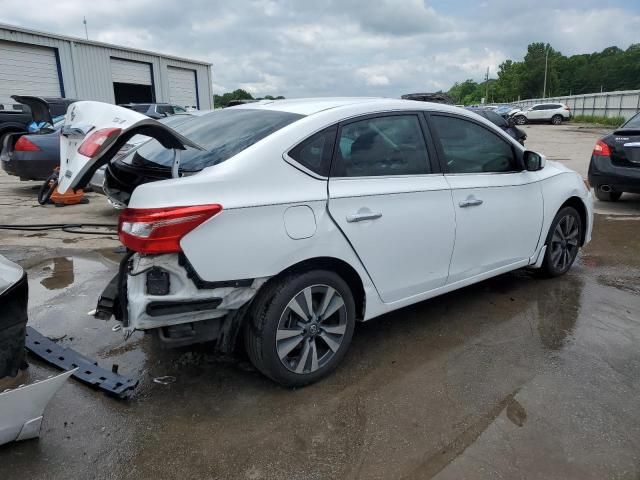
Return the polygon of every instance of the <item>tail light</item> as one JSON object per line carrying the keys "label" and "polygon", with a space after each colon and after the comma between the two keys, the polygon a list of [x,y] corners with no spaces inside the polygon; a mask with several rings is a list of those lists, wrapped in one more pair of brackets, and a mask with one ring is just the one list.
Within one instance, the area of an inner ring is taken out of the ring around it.
{"label": "tail light", "polygon": [[106,141],[111,137],[119,135],[122,130],[121,128],[105,128],[103,129],[97,130],[89,135],[83,142],[78,150],[81,155],[91,158],[95,156]]}
{"label": "tail light", "polygon": [[128,248],[136,252],[147,254],[174,253],[181,251],[180,240],[188,233],[204,222],[222,211],[222,206],[218,204],[209,205],[159,208],[127,208],[120,213],[118,230],[120,241]]}
{"label": "tail light", "polygon": [[14,147],[14,151],[20,151],[27,152],[40,151],[40,148],[26,137],[22,135],[17,141]]}
{"label": "tail light", "polygon": [[604,142],[602,140],[598,140],[593,150],[592,155],[604,156],[608,156],[607,157],[611,155],[610,147]]}

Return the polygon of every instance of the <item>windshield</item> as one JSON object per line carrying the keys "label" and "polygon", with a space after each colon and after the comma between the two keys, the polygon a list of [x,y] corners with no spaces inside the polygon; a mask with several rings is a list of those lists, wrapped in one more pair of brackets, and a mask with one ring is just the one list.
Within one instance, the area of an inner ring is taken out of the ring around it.
{"label": "windshield", "polygon": [[638,113],[630,119],[619,128],[623,129],[640,129],[640,113]]}
{"label": "windshield", "polygon": [[[175,131],[183,135],[206,149],[205,151],[188,148],[182,153],[181,164],[181,169],[185,171],[199,171],[206,167],[218,164],[228,159],[262,139],[284,127],[303,117],[302,115],[278,111],[246,109],[226,109],[215,111],[205,115],[192,117],[188,120],[174,127]],[[126,158],[125,162],[137,165],[152,163],[167,167],[172,165],[174,158],[174,151],[164,148],[158,141],[154,140],[144,144]]]}

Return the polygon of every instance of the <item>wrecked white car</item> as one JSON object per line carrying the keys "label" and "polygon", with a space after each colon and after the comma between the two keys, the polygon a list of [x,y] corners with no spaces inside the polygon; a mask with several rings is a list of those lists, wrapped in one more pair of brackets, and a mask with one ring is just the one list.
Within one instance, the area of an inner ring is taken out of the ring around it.
{"label": "wrecked white car", "polygon": [[[554,277],[570,269],[581,247],[591,239],[592,197],[580,175],[523,147],[497,127],[474,113],[445,105],[402,100],[357,98],[266,101],[206,113],[172,128],[130,110],[95,102],[78,102],[70,107],[63,125],[59,192],[83,187],[99,167],[106,164],[104,188],[111,201],[125,207],[119,219],[119,237],[128,250],[118,273],[100,297],[96,315],[105,319],[115,315],[125,331],[152,330],[167,344],[180,345],[214,339],[222,350],[232,350],[241,331],[249,357],[259,370],[279,383],[291,386],[308,384],[331,372],[345,355],[357,320],[365,320],[520,267],[537,268]],[[136,134],[154,138],[111,162],[121,147]]]}

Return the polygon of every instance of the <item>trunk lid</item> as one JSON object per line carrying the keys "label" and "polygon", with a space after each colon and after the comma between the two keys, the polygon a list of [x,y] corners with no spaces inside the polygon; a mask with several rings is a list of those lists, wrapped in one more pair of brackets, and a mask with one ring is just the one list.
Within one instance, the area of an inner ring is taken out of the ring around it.
{"label": "trunk lid", "polygon": [[[200,146],[169,127],[138,112],[110,104],[91,101],[81,101],[73,104],[67,112],[61,132],[60,156],[61,162],[58,189],[61,194],[70,189],[78,189],[86,186],[97,169],[109,162],[133,136],[142,135],[156,139],[166,149],[184,150],[188,147],[203,150]],[[101,136],[100,132],[109,133]],[[93,142],[90,149],[86,147]]]}
{"label": "trunk lid", "polygon": [[32,116],[34,122],[39,123],[43,122],[46,123],[53,124],[52,116],[49,107],[49,105],[42,97],[13,95],[11,98],[18,103],[26,105],[30,108]]}
{"label": "trunk lid", "polygon": [[640,130],[636,129],[632,130],[626,130],[622,129],[614,132],[605,142],[608,143],[611,149],[611,160],[614,165],[623,167],[640,168]]}

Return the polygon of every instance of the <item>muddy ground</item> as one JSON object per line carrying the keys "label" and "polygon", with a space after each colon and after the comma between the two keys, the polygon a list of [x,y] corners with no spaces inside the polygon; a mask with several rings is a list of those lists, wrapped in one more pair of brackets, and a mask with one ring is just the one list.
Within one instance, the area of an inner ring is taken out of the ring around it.
{"label": "muddy ground", "polygon": [[[349,354],[334,374],[320,383],[298,390],[283,389],[256,373],[244,357],[224,358],[210,354],[206,346],[171,351],[159,349],[149,337],[139,333],[127,340],[111,329],[115,322],[98,321],[86,314],[95,307],[97,295],[116,270],[116,240],[54,232],[35,237],[0,231],[0,253],[16,260],[29,270],[30,324],[43,333],[94,358],[106,368],[118,363],[121,372],[141,379],[135,397],[127,402],[117,401],[72,380],[65,385],[48,406],[40,439],[0,447],[0,479],[150,479],[161,478],[334,479],[432,478],[449,479],[504,478],[639,479],[640,468],[640,200],[631,195],[615,206],[598,202],[593,241],[581,254],[574,268],[561,279],[543,280],[523,269],[358,325]],[[94,195],[91,205],[59,209],[34,207],[31,188],[0,175],[0,213],[4,223],[57,222],[61,219],[115,221],[113,213]],[[588,155],[600,131],[570,127],[528,126],[529,146],[586,173],[585,151]],[[30,378],[43,378],[54,369],[31,359]],[[155,384],[154,377],[175,376],[175,383]]]}

